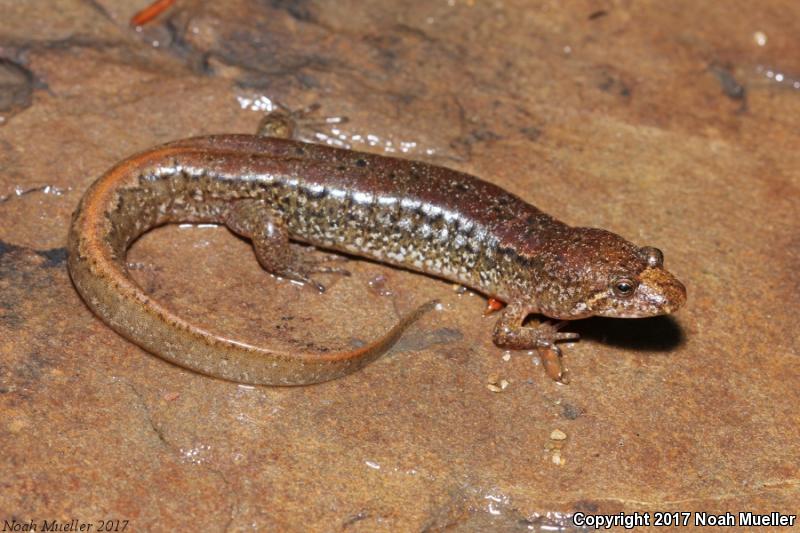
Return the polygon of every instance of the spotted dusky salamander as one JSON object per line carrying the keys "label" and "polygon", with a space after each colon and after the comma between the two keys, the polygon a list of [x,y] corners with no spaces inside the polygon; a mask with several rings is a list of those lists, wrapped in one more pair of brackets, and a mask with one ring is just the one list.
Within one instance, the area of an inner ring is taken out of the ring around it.
{"label": "spotted dusky salamander", "polygon": [[[515,350],[537,350],[549,362],[561,360],[557,341],[577,339],[576,333],[558,331],[563,322],[526,325],[527,316],[537,314],[563,321],[593,316],[633,318],[667,314],[681,307],[687,298],[684,286],[664,268],[662,252],[655,248],[638,246],[607,230],[568,226],[500,187],[464,173],[425,163],[291,140],[295,126],[292,115],[278,110],[268,115],[259,135],[218,135],[177,141],[135,155],[113,167],[87,190],[74,214],[70,230],[68,267],[75,286],[89,307],[113,329],[146,350],[176,364],[209,375],[249,384],[302,385],[330,380],[355,371],[385,352],[409,324],[432,306],[426,305],[405,316],[381,338],[351,351],[328,353],[282,353],[215,335],[184,320],[148,296],[127,273],[126,251],[147,230],[168,223],[217,223],[252,241],[259,264],[270,273],[324,290],[314,274],[347,272],[290,244],[290,239],[335,252],[344,252],[456,282],[506,303],[493,331],[493,341],[499,347]],[[562,377],[558,363],[547,372],[555,379]]]}

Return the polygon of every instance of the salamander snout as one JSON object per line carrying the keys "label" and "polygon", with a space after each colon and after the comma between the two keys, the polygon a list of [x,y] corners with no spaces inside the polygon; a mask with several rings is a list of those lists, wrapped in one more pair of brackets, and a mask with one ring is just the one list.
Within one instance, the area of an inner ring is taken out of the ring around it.
{"label": "salamander snout", "polygon": [[669,272],[663,268],[663,253],[658,249],[650,246],[639,249],[640,258],[644,259],[647,266],[638,276],[638,285],[633,304],[638,311],[637,316],[651,316],[670,313],[682,307],[687,297],[685,286]]}
{"label": "salamander snout", "polygon": [[684,305],[687,297],[685,286],[669,272],[660,266],[647,266],[635,276],[623,276],[613,279],[609,287],[595,296],[592,307],[592,315],[621,318],[642,318],[672,313]]}
{"label": "salamander snout", "polygon": [[661,267],[649,267],[640,273],[638,286],[633,304],[634,312],[632,317],[651,316],[671,313],[683,306],[686,301],[687,295],[685,286],[669,272]]}

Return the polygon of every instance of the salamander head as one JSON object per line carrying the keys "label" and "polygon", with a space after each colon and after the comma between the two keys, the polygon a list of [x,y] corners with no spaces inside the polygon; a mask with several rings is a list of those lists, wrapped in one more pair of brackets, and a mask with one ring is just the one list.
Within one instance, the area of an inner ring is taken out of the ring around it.
{"label": "salamander head", "polygon": [[680,308],[686,302],[686,290],[683,284],[663,267],[663,256],[660,250],[652,247],[638,247],[614,233],[594,228],[570,228],[567,234],[549,244],[546,270],[549,280],[543,293],[538,299],[541,313],[554,318],[569,319],[597,316],[624,318],[637,318],[668,314]]}

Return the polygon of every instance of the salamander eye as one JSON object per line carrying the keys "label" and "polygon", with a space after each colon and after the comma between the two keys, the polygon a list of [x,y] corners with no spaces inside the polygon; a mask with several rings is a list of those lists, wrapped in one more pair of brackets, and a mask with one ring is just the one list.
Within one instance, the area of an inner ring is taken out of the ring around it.
{"label": "salamander eye", "polygon": [[653,267],[662,267],[664,259],[663,258],[663,253],[659,249],[652,247],[644,247],[640,249],[640,253],[642,257],[646,262],[648,266]]}
{"label": "salamander eye", "polygon": [[633,280],[626,278],[621,278],[614,281],[612,288],[614,292],[618,297],[625,298],[630,297],[634,292],[635,288],[635,284]]}

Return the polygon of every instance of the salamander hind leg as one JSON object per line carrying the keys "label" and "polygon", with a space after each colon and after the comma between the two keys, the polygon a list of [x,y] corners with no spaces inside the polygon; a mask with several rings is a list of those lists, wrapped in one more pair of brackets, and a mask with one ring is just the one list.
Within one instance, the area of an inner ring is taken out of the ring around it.
{"label": "salamander hind leg", "polygon": [[320,292],[325,292],[325,286],[312,278],[313,274],[326,273],[349,275],[349,271],[342,268],[329,266],[323,264],[330,259],[323,257],[319,259],[315,258],[307,247],[292,246],[289,241],[289,234],[280,215],[264,202],[257,200],[241,200],[233,203],[224,218],[225,225],[233,232],[251,240],[257,260],[263,268],[274,275],[313,286]]}
{"label": "salamander hind leg", "polygon": [[[261,137],[271,137],[287,139],[318,141],[326,141],[332,137],[322,131],[323,127],[347,123],[347,117],[338,116],[330,117],[321,117],[317,115],[320,108],[320,104],[313,104],[301,109],[292,110],[281,104],[277,104],[277,108],[265,115],[261,120],[257,129],[257,135]],[[304,130],[313,133],[310,139],[301,134]]]}
{"label": "salamander hind leg", "polygon": [[516,303],[512,303],[505,309],[495,325],[493,336],[494,343],[499,347],[517,350],[537,350],[542,360],[545,370],[549,377],[557,381],[566,382],[564,369],[561,363],[562,352],[556,343],[560,341],[577,340],[580,336],[576,333],[559,331],[565,322],[558,323],[544,322],[534,327],[522,325],[530,312],[526,306]]}

